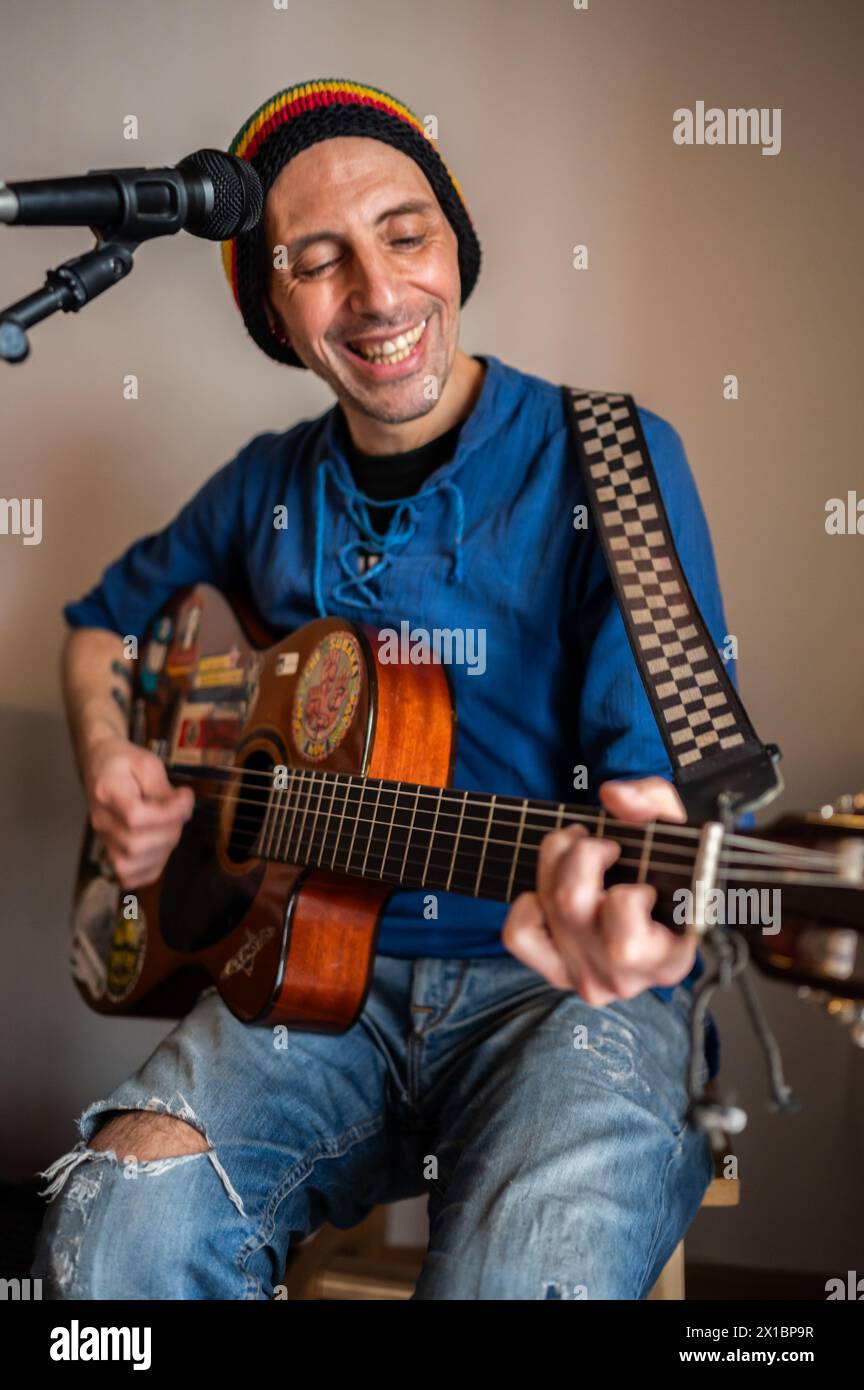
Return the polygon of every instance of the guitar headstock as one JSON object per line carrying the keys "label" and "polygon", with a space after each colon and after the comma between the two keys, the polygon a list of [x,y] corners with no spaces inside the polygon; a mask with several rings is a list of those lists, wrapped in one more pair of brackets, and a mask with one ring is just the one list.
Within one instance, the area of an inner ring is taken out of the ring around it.
{"label": "guitar headstock", "polygon": [[787,815],[751,835],[754,848],[752,868],[758,881],[760,857],[767,865],[768,853],[755,849],[770,840],[783,848],[761,877],[781,880],[782,913],[778,930],[747,935],[754,961],[765,974],[799,986],[799,996],[825,1008],[829,1015],[848,1027],[854,1043],[864,1048],[864,792],[842,794],[816,811]]}

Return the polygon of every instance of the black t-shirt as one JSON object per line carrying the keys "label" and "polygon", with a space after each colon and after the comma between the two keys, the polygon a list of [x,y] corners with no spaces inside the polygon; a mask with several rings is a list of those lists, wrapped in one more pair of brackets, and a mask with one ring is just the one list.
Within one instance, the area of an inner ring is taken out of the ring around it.
{"label": "black t-shirt", "polygon": [[[345,421],[342,416],[342,436],[348,462],[357,487],[368,496],[381,500],[410,496],[417,492],[424,482],[437,468],[450,460],[455,453],[462,422],[440,436],[417,448],[400,453],[384,455],[370,455],[360,450],[354,445]],[[373,527],[382,535],[395,512],[395,507],[373,507],[368,508]]]}

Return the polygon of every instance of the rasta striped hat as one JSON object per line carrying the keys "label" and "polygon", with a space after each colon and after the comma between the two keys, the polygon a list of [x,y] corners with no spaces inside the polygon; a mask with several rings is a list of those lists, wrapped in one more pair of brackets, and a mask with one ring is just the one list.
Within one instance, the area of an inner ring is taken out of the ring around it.
{"label": "rasta striped hat", "polygon": [[[233,139],[228,152],[250,162],[259,176],[265,198],[283,168],[294,156],[319,141],[344,136],[365,136],[390,144],[414,160],[423,171],[457,237],[462,305],[466,302],[477,280],[482,253],[460,186],[414,113],[386,92],[361,84],[340,79],[321,79],[284,89],[258,108]],[[299,367],[305,366],[279,331],[270,327],[263,305],[269,256],[264,243],[264,217],[254,229],[221,243],[224,270],[250,336],[265,353],[278,362]]]}

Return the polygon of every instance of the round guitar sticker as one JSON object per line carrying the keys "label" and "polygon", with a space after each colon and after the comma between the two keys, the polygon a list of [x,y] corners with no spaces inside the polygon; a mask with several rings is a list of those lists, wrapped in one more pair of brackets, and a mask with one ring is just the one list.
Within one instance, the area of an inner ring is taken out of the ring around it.
{"label": "round guitar sticker", "polygon": [[335,631],[321,640],[307,659],[297,683],[292,710],[292,732],[297,750],[306,758],[315,761],[323,760],[342,742],[353,720],[361,688],[361,652],[356,637],[348,631]]}

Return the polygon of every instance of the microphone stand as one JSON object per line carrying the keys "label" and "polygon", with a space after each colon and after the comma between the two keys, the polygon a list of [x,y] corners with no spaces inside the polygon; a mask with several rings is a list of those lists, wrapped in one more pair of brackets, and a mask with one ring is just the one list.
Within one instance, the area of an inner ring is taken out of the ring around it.
{"label": "microphone stand", "polygon": [[93,299],[127,276],[133,268],[133,253],[141,243],[136,240],[115,239],[99,242],[93,250],[71,259],[48,271],[44,286],[0,312],[0,359],[14,364],[26,360],[31,350],[26,330],[56,312],[77,312]]}
{"label": "microphone stand", "polygon": [[[224,159],[220,152],[204,150],[190,156],[178,166],[155,169],[88,170],[88,177],[104,176],[101,193],[110,192],[112,207],[120,196],[121,212],[110,221],[89,223],[98,240],[95,248],[48,271],[44,287],[0,312],[0,359],[14,363],[26,360],[30,350],[26,329],[58,311],[75,312],[128,274],[133,266],[133,253],[144,240],[176,233],[184,229],[191,209],[206,219],[213,211],[215,193],[211,184],[196,194],[187,187],[184,165],[194,169],[208,168],[202,158],[212,153]],[[37,220],[50,224],[48,213]],[[0,183],[0,200],[6,185]],[[41,192],[45,193],[53,186],[49,183]]]}

